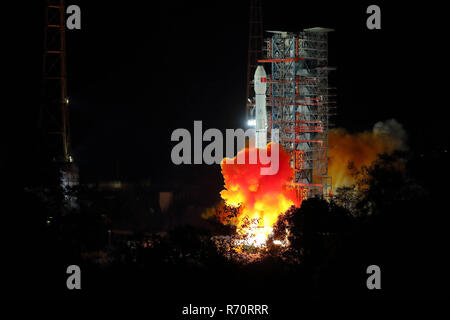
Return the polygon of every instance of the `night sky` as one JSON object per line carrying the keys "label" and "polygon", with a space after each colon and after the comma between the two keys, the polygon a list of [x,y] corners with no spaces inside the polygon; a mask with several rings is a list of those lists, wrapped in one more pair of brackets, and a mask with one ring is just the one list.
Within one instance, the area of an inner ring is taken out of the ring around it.
{"label": "night sky", "polygon": [[[305,222],[298,230],[307,231],[312,243],[324,242],[311,250],[311,259],[292,274],[293,266],[271,259],[261,268],[241,269],[210,257],[210,241],[198,240],[228,231],[200,218],[199,212],[218,203],[223,183],[219,165],[173,165],[169,156],[175,143],[169,140],[175,128],[193,129],[194,120],[203,120],[203,128],[245,128],[245,106],[249,1],[108,1],[66,0],[66,5],[77,4],[81,9],[81,30],[67,30],[67,64],[72,153],[80,173],[80,211],[62,208],[62,193],[56,189],[56,169],[44,155],[37,122],[41,100],[45,0],[14,3],[14,10],[4,10],[4,16],[13,20],[4,27],[3,49],[17,59],[4,58],[4,66],[13,70],[12,77],[4,75],[7,98],[3,97],[0,169],[3,186],[7,188],[2,207],[2,268],[4,294],[34,294],[43,298],[45,292],[60,298],[66,294],[66,267],[84,260],[84,252],[113,252],[114,262],[109,269],[82,266],[88,283],[80,293],[89,296],[115,295],[161,297],[161,291],[171,298],[195,299],[194,290],[215,298],[211,288],[228,299],[237,291],[229,279],[249,281],[263,301],[271,297],[267,288],[294,289],[285,297],[298,298],[301,291],[309,298],[324,294],[342,298],[341,291],[358,294],[363,264],[381,264],[387,297],[437,296],[448,292],[448,209],[446,205],[449,178],[448,161],[448,32],[446,2],[365,1],[361,2],[281,0],[263,1],[264,29],[295,31],[317,26],[335,29],[329,36],[329,65],[338,69],[331,75],[330,84],[337,88],[337,114],[331,122],[351,132],[370,130],[376,122],[394,118],[405,127],[411,152],[406,155],[409,177],[386,177],[383,169],[367,203],[373,200],[380,214],[371,215],[365,209],[353,219],[339,220],[320,212],[301,213]],[[156,255],[143,264],[121,263],[123,253],[106,244],[107,230],[116,227],[135,231],[132,239],[139,239],[142,230],[168,230],[169,245],[156,246]],[[87,184],[118,179],[127,182],[151,181],[150,188],[124,188],[119,192],[86,187]],[[382,30],[368,30],[366,9],[371,3],[381,6]],[[164,216],[157,207],[158,192],[173,191],[175,204]],[[191,256],[173,260],[186,247]],[[332,212],[344,217],[348,213],[333,205]],[[199,263],[191,264],[195,252],[199,252]],[[206,224],[215,231],[203,233]],[[247,296],[248,290],[240,290],[239,295]],[[278,290],[272,290],[272,296],[278,298]],[[298,303],[291,304],[298,315]],[[409,189],[416,198],[409,198]]]}
{"label": "night sky", "polygon": [[[67,63],[73,155],[80,169],[82,180],[116,179],[135,180],[147,178],[165,186],[177,182],[207,185],[220,190],[220,166],[173,166],[170,160],[171,142],[169,137],[175,128],[193,129],[193,120],[203,120],[203,128],[236,128],[245,126],[245,89],[248,30],[248,2],[244,1],[179,2],[175,1],[131,3],[123,2],[70,0],[66,4],[79,4],[82,16],[81,30],[67,30]],[[408,4],[396,6],[378,1],[382,12],[382,30],[366,29],[366,8],[373,2],[357,3],[302,1],[263,1],[264,29],[298,31],[304,28],[319,26],[336,29],[330,34],[329,64],[337,68],[331,78],[331,84],[337,87],[337,115],[333,121],[337,126],[346,128],[350,131],[370,130],[375,122],[394,118],[404,125],[409,137],[409,145],[417,152],[448,147],[446,118],[438,115],[446,104],[438,71],[444,67],[444,51],[440,46],[444,39],[436,33],[445,20],[437,16],[442,10],[431,4],[425,8]],[[28,57],[22,64],[28,77],[22,81],[25,92],[16,111],[22,127],[19,144],[11,144],[10,153],[14,159],[23,159],[32,149],[30,137],[35,131],[42,67],[43,1],[34,1],[27,8],[24,30],[19,31],[19,38]]]}

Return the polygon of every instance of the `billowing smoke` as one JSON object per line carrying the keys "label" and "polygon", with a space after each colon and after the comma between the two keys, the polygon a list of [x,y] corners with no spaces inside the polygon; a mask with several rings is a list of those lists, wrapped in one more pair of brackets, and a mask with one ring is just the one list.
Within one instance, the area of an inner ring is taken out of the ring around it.
{"label": "billowing smoke", "polygon": [[381,121],[376,123],[373,128],[373,133],[378,136],[385,136],[385,138],[390,139],[391,144],[391,148],[395,150],[406,150],[407,148],[406,141],[407,143],[407,136],[406,132],[401,124],[394,119],[389,119],[389,120],[382,122]]}
{"label": "billowing smoke", "polygon": [[[201,216],[206,219],[213,217],[225,224],[231,224],[235,226],[237,231],[234,245],[239,248],[243,245],[249,245],[259,247],[264,246],[273,229],[273,225],[278,219],[279,215],[285,213],[292,205],[299,206],[295,191],[287,187],[293,176],[293,170],[290,166],[290,154],[277,144],[269,143],[265,149],[271,160],[278,162],[278,170],[275,174],[267,175],[261,174],[263,168],[271,167],[270,163],[264,164],[257,149],[247,147],[240,151],[231,161],[223,160],[221,166],[225,184],[224,189],[220,192],[223,201],[215,207],[207,209]],[[255,154],[256,150],[257,159],[255,163],[250,163],[250,154]],[[247,160],[242,164],[238,164],[238,158]],[[278,152],[278,158],[274,153]]]}
{"label": "billowing smoke", "polygon": [[401,124],[394,119],[391,119],[383,122],[377,122],[374,126],[371,132],[363,132],[351,134],[344,129],[339,128],[330,130],[329,135],[329,174],[332,178],[333,190],[343,186],[349,186],[355,183],[353,174],[363,166],[368,166],[382,154],[390,154],[397,150],[407,150],[406,142],[407,138],[406,132]]}
{"label": "billowing smoke", "polygon": [[290,154],[277,144],[269,143],[265,149],[272,157],[274,152],[278,152],[278,171],[272,175],[267,175],[261,174],[261,169],[268,166],[263,164],[258,154],[258,160],[256,164],[236,164],[236,160],[241,156],[245,156],[245,159],[249,159],[249,155],[256,150],[252,148],[246,148],[238,153],[237,157],[233,159],[233,164],[223,160],[221,166],[225,184],[224,188],[221,192],[221,196],[227,206],[238,209],[235,213],[235,220],[230,222],[237,226],[237,233],[242,237],[241,241],[237,241],[236,244],[241,245],[245,244],[260,247],[264,246],[269,236],[273,232],[273,227],[279,216],[288,210],[293,205],[300,206],[296,199],[296,195],[295,191],[286,187],[293,175],[293,170],[290,166]]}

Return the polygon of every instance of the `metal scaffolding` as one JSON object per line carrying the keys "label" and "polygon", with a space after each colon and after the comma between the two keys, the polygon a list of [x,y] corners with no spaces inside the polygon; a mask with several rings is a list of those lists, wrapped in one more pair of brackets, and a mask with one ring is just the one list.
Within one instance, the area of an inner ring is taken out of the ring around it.
{"label": "metal scaffolding", "polygon": [[[47,156],[50,161],[58,165],[58,169],[61,173],[61,185],[64,187],[70,187],[78,184],[78,170],[70,153],[71,152],[69,122],[69,102],[67,90],[66,47],[66,36],[65,32],[66,24],[64,0],[47,0],[45,4],[45,11],[43,67],[43,77],[39,124],[42,134]],[[69,202],[74,202],[75,198],[71,198]]]}
{"label": "metal scaffolding", "polygon": [[40,117],[40,126],[43,131],[48,149],[50,159],[59,163],[71,163],[68,112],[67,80],[66,63],[65,8],[63,0],[47,0],[46,4],[45,13],[44,50],[43,59],[43,82],[42,99]]}
{"label": "metal scaffolding", "polygon": [[328,133],[330,112],[334,107],[333,95],[328,84],[328,72],[333,69],[328,67],[328,33],[332,29],[318,28],[310,28],[298,33],[271,31],[272,36],[265,40],[265,59],[257,61],[261,63],[270,63],[271,74],[267,78],[268,85],[267,100],[268,130],[268,141],[271,141],[271,129],[279,129],[279,142],[291,155],[291,164],[296,175],[287,187],[296,189],[299,201],[316,196],[322,197],[331,194],[331,177],[328,177]]}

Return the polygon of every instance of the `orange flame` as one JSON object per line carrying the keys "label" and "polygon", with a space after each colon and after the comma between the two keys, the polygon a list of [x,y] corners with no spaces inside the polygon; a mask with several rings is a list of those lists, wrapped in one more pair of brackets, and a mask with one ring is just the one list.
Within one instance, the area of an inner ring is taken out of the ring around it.
{"label": "orange flame", "polygon": [[[258,155],[256,164],[248,164],[249,153],[256,150],[251,148],[246,148],[240,151],[237,156],[233,159],[233,163],[226,163],[224,158],[221,164],[222,172],[225,184],[225,189],[221,191],[221,196],[227,205],[233,207],[242,206],[234,222],[237,227],[238,232],[245,233],[250,237],[256,246],[263,245],[272,231],[273,224],[277,221],[279,215],[283,213],[293,205],[297,205],[295,191],[286,189],[285,184],[289,182],[293,174],[293,170],[290,166],[290,154],[280,146],[279,149],[279,171],[274,175],[261,175],[260,171],[261,167],[271,166],[269,164],[265,165],[260,163],[259,154]],[[246,164],[237,164],[236,160],[243,152],[245,154]],[[245,223],[245,218],[251,221],[258,221],[257,227],[252,227]],[[269,157],[272,151],[272,143],[267,144],[267,150]]]}

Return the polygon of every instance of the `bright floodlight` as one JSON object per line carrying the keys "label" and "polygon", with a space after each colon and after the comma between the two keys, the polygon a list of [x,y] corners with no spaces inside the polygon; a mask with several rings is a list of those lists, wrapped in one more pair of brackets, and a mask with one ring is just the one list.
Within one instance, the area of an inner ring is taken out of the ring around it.
{"label": "bright floodlight", "polygon": [[249,119],[247,124],[249,125],[247,126],[255,126],[256,124],[256,119]]}

